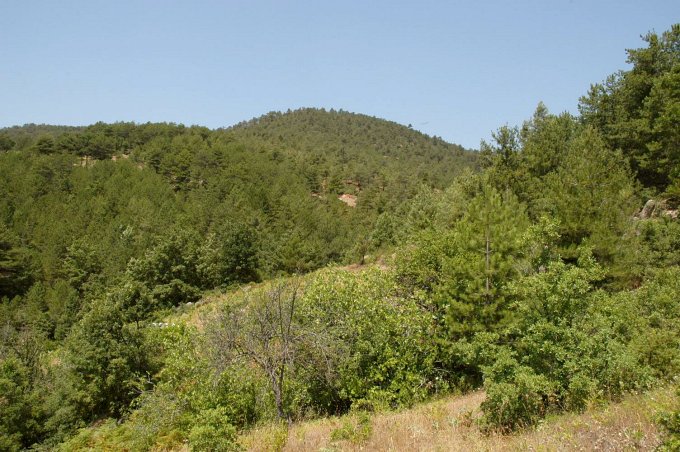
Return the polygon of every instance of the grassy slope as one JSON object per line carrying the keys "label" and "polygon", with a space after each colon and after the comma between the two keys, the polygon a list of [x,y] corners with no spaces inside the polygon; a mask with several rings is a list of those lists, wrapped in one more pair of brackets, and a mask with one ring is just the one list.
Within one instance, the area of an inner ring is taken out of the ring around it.
{"label": "grassy slope", "polygon": [[[241,436],[240,441],[248,450],[321,451],[351,450],[404,451],[564,450],[654,450],[663,439],[655,420],[660,413],[671,409],[676,400],[672,388],[664,388],[640,395],[630,395],[619,403],[593,407],[581,414],[565,414],[547,419],[536,428],[511,435],[483,434],[474,421],[480,414],[479,406],[484,398],[483,392],[476,392],[463,396],[452,396],[404,411],[373,414],[370,419],[370,427],[363,430],[358,415],[322,419],[294,425],[286,433],[286,428],[274,425],[261,427]],[[332,440],[333,431],[340,429],[348,431],[343,440]]]}

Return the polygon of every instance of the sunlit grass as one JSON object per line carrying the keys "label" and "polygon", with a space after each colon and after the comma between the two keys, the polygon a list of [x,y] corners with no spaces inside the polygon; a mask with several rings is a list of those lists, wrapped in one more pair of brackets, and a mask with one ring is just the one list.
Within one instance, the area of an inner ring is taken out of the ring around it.
{"label": "sunlit grass", "polygon": [[[481,414],[479,407],[485,396],[483,392],[476,392],[462,396],[453,396],[398,412],[373,413],[370,417],[370,426],[355,435],[357,426],[362,426],[361,414],[328,418],[292,425],[287,431],[286,442],[282,444],[282,426],[266,426],[255,429],[241,436],[240,443],[249,450],[326,451],[376,450],[383,451],[476,451],[521,450],[549,451],[556,450],[654,450],[664,438],[656,421],[660,413],[672,409],[675,396],[672,388],[664,388],[644,394],[626,396],[621,402],[591,407],[583,413],[559,415],[548,418],[533,428],[510,435],[495,433],[485,434],[478,428],[476,420]],[[368,430],[370,434],[367,438],[361,435]],[[349,432],[346,436],[337,432]]]}

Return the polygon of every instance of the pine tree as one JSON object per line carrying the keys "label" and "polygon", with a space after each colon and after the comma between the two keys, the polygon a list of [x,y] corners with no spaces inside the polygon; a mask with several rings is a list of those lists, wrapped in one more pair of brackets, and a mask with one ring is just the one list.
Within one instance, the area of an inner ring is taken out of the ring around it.
{"label": "pine tree", "polygon": [[601,261],[610,262],[618,252],[623,234],[627,231],[636,205],[632,176],[625,161],[620,153],[609,150],[598,133],[593,128],[585,128],[571,143],[562,165],[554,172],[547,175],[544,179],[545,187],[542,198],[538,202],[541,206],[543,212],[551,215],[559,220],[563,258],[567,259],[576,258],[576,248],[586,240],[592,247],[594,255]]}
{"label": "pine tree", "polygon": [[471,201],[463,218],[455,226],[448,239],[442,269],[442,281],[435,294],[435,298],[445,313],[445,323],[453,340],[470,336],[477,332],[493,330],[504,322],[509,301],[506,285],[519,275],[523,250],[522,234],[528,226],[528,221],[524,208],[510,192],[502,194],[486,184],[480,194]]}

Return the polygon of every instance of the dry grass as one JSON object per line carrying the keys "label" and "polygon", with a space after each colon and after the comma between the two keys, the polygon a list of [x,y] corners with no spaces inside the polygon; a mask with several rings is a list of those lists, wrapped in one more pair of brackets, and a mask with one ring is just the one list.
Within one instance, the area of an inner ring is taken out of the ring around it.
{"label": "dry grass", "polygon": [[659,413],[671,409],[674,402],[674,392],[670,387],[640,395],[630,395],[620,403],[592,408],[583,414],[570,414],[552,417],[533,429],[511,435],[492,434],[484,435],[474,421],[481,415],[479,407],[485,396],[480,392],[445,399],[422,405],[410,410],[376,414],[371,419],[371,433],[368,439],[331,441],[332,432],[352,422],[353,416],[323,419],[294,425],[285,433],[285,426],[268,426],[254,430],[241,437],[241,442],[248,450],[321,451],[468,451],[526,450],[539,451],[585,450],[592,451],[654,450],[663,439],[654,420]]}

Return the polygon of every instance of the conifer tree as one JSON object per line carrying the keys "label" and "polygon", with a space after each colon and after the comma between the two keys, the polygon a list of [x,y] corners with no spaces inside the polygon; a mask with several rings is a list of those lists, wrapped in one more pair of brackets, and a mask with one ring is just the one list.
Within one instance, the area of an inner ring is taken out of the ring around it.
{"label": "conifer tree", "polygon": [[468,337],[477,332],[496,329],[504,320],[509,302],[506,285],[518,275],[522,267],[519,263],[522,258],[522,235],[529,224],[524,208],[510,192],[502,193],[486,184],[480,193],[470,203],[462,220],[456,223],[445,247],[447,255],[443,260],[442,271],[442,281],[434,296],[446,314],[445,323],[453,340]]}
{"label": "conifer tree", "polygon": [[586,128],[571,142],[563,163],[556,171],[549,174],[544,178],[545,189],[539,203],[543,212],[551,215],[559,220],[563,258],[569,259],[576,257],[575,250],[582,242],[587,241],[593,248],[594,255],[601,260],[610,262],[618,252],[618,248],[623,245],[620,239],[629,227],[636,204],[631,174],[625,161],[620,153],[609,150],[597,131],[591,128]]}

